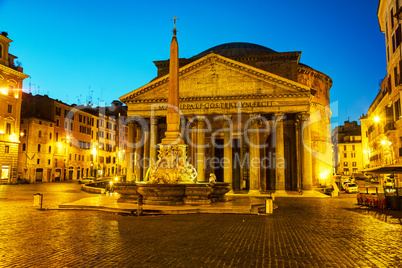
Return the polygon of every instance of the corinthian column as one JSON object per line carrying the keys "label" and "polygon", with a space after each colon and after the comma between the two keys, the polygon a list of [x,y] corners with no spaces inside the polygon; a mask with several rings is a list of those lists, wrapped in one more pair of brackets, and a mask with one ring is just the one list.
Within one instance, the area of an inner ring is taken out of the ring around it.
{"label": "corinthian column", "polygon": [[310,119],[310,115],[307,113],[301,115],[302,121],[301,127],[302,147],[303,147],[302,152],[303,162],[302,167],[303,165],[302,174],[302,189],[305,190],[312,190],[312,166],[311,143],[311,136]]}
{"label": "corinthian column", "polygon": [[224,182],[230,183],[233,189],[232,173],[233,169],[232,152],[232,144],[231,119],[229,116],[225,116],[224,125],[224,177]]}
{"label": "corinthian column", "polygon": [[200,181],[204,181],[206,180],[205,175],[205,146],[206,148],[205,139],[205,125],[206,127],[205,121],[205,117],[201,116],[197,116],[198,121],[197,122],[197,152],[196,158],[197,168],[197,172],[198,176],[197,180]]}
{"label": "corinthian column", "polygon": [[156,162],[157,150],[156,152],[157,146],[158,127],[158,118],[154,116],[151,116],[150,121],[150,164],[152,164]]}
{"label": "corinthian column", "polygon": [[132,181],[134,177],[133,175],[134,173],[134,143],[135,127],[135,123],[131,120],[128,124],[127,143],[126,153],[127,169],[127,181]]}
{"label": "corinthian column", "polygon": [[284,150],[284,135],[283,126],[284,114],[282,113],[277,113],[279,114],[275,114],[275,118],[276,144],[275,143],[276,149],[276,159],[275,163],[276,173],[276,188],[275,193],[280,194],[286,194],[285,189],[285,166],[290,163],[286,163],[285,159]]}
{"label": "corinthian column", "polygon": [[249,135],[249,141],[250,163],[250,178],[249,176],[250,183],[250,187],[249,194],[259,194],[260,176],[260,167],[261,163],[260,159],[259,136],[259,121],[260,115],[254,115],[248,120],[252,120],[250,124],[250,129],[248,129]]}

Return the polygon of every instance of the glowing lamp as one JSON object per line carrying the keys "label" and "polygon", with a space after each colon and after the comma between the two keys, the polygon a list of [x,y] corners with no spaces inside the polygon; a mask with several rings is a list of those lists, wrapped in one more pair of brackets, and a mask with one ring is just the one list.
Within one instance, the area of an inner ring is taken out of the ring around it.
{"label": "glowing lamp", "polygon": [[378,123],[380,121],[380,117],[379,116],[375,116],[374,118],[374,122]]}

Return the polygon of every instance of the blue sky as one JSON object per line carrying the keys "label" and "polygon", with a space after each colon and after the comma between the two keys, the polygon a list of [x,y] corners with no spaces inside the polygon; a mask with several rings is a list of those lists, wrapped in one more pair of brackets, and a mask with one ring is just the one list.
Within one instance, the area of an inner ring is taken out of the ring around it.
{"label": "blue sky", "polygon": [[346,119],[355,120],[365,113],[378,92],[379,82],[386,74],[386,64],[384,35],[379,28],[377,16],[378,0],[341,0],[335,1],[309,0],[222,1],[158,1],[131,1],[73,0],[67,1],[33,0],[0,0],[0,31],[7,31],[12,42],[9,52],[19,57],[25,73],[32,77],[25,80],[24,87],[28,91],[30,81],[32,94],[47,94],[51,97],[69,103],[85,103],[92,95],[92,101],[97,104],[102,99],[107,105],[113,100],[147,83],[156,76],[156,68],[152,61],[168,59],[173,24],[171,20],[174,15],[180,19],[177,23],[180,57],[190,57],[216,45],[229,42],[250,42],[268,47],[279,52],[292,51],[302,51],[301,62],[330,76],[334,83],[330,91],[333,113],[332,124],[342,124]]}

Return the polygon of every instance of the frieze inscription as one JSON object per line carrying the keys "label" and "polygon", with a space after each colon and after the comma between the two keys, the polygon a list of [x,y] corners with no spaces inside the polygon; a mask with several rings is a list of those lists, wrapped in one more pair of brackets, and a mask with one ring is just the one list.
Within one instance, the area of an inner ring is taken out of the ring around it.
{"label": "frieze inscription", "polygon": [[[227,102],[215,103],[217,102],[197,103],[192,104],[190,103],[183,103],[179,104],[179,109],[184,110],[207,109],[223,109],[242,108],[263,107],[272,107],[272,102],[270,101],[256,101],[252,102]],[[167,105],[160,105],[158,106],[159,110],[165,110],[167,109]]]}

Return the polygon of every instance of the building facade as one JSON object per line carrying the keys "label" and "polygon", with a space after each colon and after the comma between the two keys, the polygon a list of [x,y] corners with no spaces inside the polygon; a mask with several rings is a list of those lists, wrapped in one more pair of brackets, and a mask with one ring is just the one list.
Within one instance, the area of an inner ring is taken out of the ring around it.
{"label": "building facade", "polygon": [[356,121],[350,122],[349,120],[344,122],[344,125],[336,127],[332,132],[333,154],[334,166],[334,170],[336,174],[345,175],[352,175],[356,173],[361,173],[363,170],[363,155],[362,146],[361,127]]}
{"label": "building facade", "polygon": [[[181,137],[187,145],[187,156],[190,163],[197,169],[198,181],[208,181],[210,174],[214,173],[219,181],[230,182],[235,192],[242,191],[254,192],[311,190],[313,186],[327,182],[330,178],[332,167],[329,98],[329,90],[332,84],[330,77],[299,62],[301,52],[277,52],[259,45],[248,43],[228,43],[211,48],[193,57],[179,59],[179,112],[181,116]],[[169,80],[169,60],[154,62],[158,71],[157,77],[147,84],[119,98],[128,105],[127,177],[138,181],[147,180],[148,165],[156,161],[158,147],[166,130],[167,101]]]}
{"label": "building facade", "polygon": [[402,131],[401,108],[402,70],[401,22],[402,16],[401,1],[393,0],[380,0],[377,13],[380,29],[385,35],[386,54],[387,66],[387,74],[380,85],[380,89],[376,97],[370,106],[366,115],[361,118],[362,133],[363,165],[367,168],[364,170],[380,174],[395,174],[395,186],[401,185],[401,175],[397,175],[402,172]]}
{"label": "building facade", "polygon": [[115,106],[107,107],[100,107],[69,105],[60,101],[52,99],[47,96],[34,95],[23,93],[23,98],[21,128],[21,142],[19,150],[18,173],[19,177],[30,182],[48,182],[70,180],[76,180],[86,177],[108,177],[120,175],[125,175],[126,171],[125,159],[119,157],[125,145],[124,143],[126,135],[124,127],[118,128],[118,124],[124,124],[125,110],[121,105],[118,114],[110,111],[118,110]]}
{"label": "building facade", "polygon": [[29,76],[23,73],[23,69],[17,61],[14,60],[18,58],[17,57],[9,53],[9,47],[12,40],[8,38],[8,34],[5,32],[1,32],[0,35],[0,166],[1,178],[0,183],[15,183],[17,180],[17,171],[18,151],[20,131],[20,118],[23,80]]}

